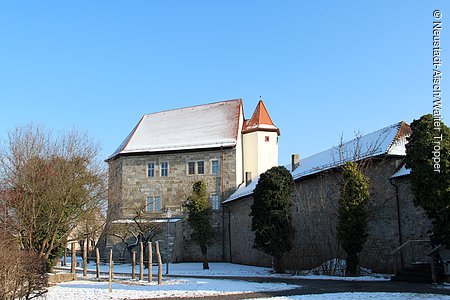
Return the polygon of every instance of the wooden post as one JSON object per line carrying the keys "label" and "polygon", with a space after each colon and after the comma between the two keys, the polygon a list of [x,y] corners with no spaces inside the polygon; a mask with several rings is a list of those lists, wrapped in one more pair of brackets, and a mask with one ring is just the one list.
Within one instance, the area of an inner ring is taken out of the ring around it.
{"label": "wooden post", "polygon": [[87,257],[87,263],[89,263],[90,243],[90,238],[88,233],[86,240]]}
{"label": "wooden post", "polygon": [[67,266],[67,258],[66,260],[67,256],[67,244],[64,248],[64,253],[63,262],[63,266]]}
{"label": "wooden post", "polygon": [[87,243],[85,242],[83,246],[83,275],[84,277],[87,276]]}
{"label": "wooden post", "polygon": [[437,278],[436,267],[434,257],[433,255],[431,258],[431,271],[432,279],[433,283],[437,283]]}
{"label": "wooden post", "polygon": [[143,242],[140,242],[139,245],[139,257],[140,267],[139,280],[143,280],[144,272],[144,259]]}
{"label": "wooden post", "polygon": [[160,252],[159,247],[159,243],[157,240],[155,243],[155,249],[157,257],[158,263],[158,285],[161,285],[162,283],[162,261]]}
{"label": "wooden post", "polygon": [[152,252],[152,243],[150,242],[148,242],[148,282],[152,282],[152,259],[153,261]]}
{"label": "wooden post", "polygon": [[135,266],[136,268],[136,253],[133,249],[132,254],[132,279],[134,280],[136,277]]}
{"label": "wooden post", "polygon": [[109,275],[108,286],[109,292],[112,292],[112,286],[113,270],[113,256],[112,249],[110,250],[109,261]]}
{"label": "wooden post", "polygon": [[97,279],[100,278],[100,258],[99,249],[97,248],[95,249],[96,259],[96,277]]}
{"label": "wooden post", "polygon": [[75,242],[72,242],[71,245],[71,273],[75,273],[76,267],[76,259],[75,246]]}

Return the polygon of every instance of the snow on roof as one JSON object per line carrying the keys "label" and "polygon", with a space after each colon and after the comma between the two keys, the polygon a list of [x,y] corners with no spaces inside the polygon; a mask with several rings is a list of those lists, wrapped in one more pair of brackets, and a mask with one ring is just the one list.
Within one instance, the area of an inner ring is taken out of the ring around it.
{"label": "snow on roof", "polygon": [[111,223],[116,224],[127,224],[146,223],[167,223],[167,222],[171,223],[175,223],[181,220],[183,220],[179,218],[162,218],[158,219],[136,219],[138,220],[130,219],[121,219],[115,220]]}
{"label": "snow on roof", "polygon": [[[383,128],[372,133],[367,134],[344,143],[340,146],[336,146],[330,149],[300,160],[299,166],[293,171],[291,171],[291,165],[284,166],[290,170],[294,180],[339,166],[349,161],[355,161],[371,157],[382,155],[399,155],[403,156],[406,154],[405,150],[406,138],[411,132],[410,127],[405,122],[400,122],[393,125]],[[246,186],[243,184],[223,203],[226,203],[251,195],[260,177],[255,177],[250,185]]]}
{"label": "snow on roof", "polygon": [[250,195],[252,194],[259,180],[259,176],[253,178],[251,183],[250,184],[246,186],[246,184],[245,183],[241,184],[238,188],[229,198],[224,201],[223,202],[223,203],[227,203]]}
{"label": "snow on roof", "polygon": [[108,159],[110,159],[120,154],[146,152],[170,151],[177,150],[209,148],[235,146],[237,142],[237,138],[240,128],[239,120],[242,112],[242,99],[235,99],[220,102],[165,111],[144,115],[138,124],[116,150]]}
{"label": "snow on roof", "polygon": [[381,129],[363,136],[359,137],[327,150],[300,160],[300,164],[292,173],[294,180],[304,176],[313,174],[335,167],[339,166],[349,161],[355,161],[371,157],[382,155],[398,155],[402,156],[406,155],[405,149],[406,137],[410,135],[411,129],[405,122],[400,122]]}
{"label": "snow on roof", "polygon": [[407,169],[405,164],[403,164],[401,168],[393,174],[390,178],[396,178],[409,175],[411,173],[411,169]]}

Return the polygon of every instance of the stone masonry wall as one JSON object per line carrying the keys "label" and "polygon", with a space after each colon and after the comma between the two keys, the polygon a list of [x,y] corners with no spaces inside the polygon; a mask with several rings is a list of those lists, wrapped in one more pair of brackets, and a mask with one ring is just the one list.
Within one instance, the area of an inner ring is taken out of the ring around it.
{"label": "stone masonry wall", "polygon": [[[296,181],[293,199],[293,221],[295,229],[294,247],[284,258],[285,267],[290,270],[300,270],[313,268],[332,258],[345,258],[345,252],[339,247],[336,237],[337,214],[340,180],[340,172],[323,172],[319,175]],[[400,245],[395,187],[389,183],[389,179],[399,166],[401,158],[390,157],[383,160],[374,160],[365,171],[370,178],[369,237],[360,256],[360,264],[379,272],[391,272],[393,263],[390,253]],[[254,199],[248,197],[228,204],[231,212],[232,262],[265,266],[270,265],[271,258],[252,248],[254,235],[251,229],[250,207]],[[430,223],[421,210],[414,207],[407,177],[402,179],[397,179],[401,212],[401,222],[403,242],[409,239],[423,236]],[[226,234],[225,253],[228,259],[229,247],[228,234]],[[225,217],[225,229],[228,222]]]}
{"label": "stone masonry wall", "polygon": [[[248,197],[243,199],[232,202],[227,205],[230,209],[230,211],[224,210],[225,216],[225,261],[230,261],[230,234],[231,236],[231,261],[234,263],[262,266],[271,266],[271,257],[263,252],[253,248],[254,234],[251,230],[251,218],[249,215],[251,211],[251,206],[253,203],[253,197]],[[228,222],[228,217],[230,217],[231,222]]]}
{"label": "stone masonry wall", "polygon": [[[208,198],[213,194],[218,194],[220,203],[236,190],[236,155],[234,147],[226,149],[214,149],[185,152],[156,153],[145,155],[121,156],[109,162],[111,185],[115,193],[110,195],[110,212],[114,213],[113,220],[131,218],[136,215],[136,211],[145,209],[147,198],[151,196],[159,196],[161,200],[161,213],[144,213],[147,218],[164,218],[168,207],[172,212],[172,217],[184,219],[186,214],[183,204],[192,192],[192,186],[195,181],[202,180],[206,183]],[[200,260],[200,249],[190,241],[190,228],[185,220],[177,223],[177,228],[182,227],[173,232],[178,232],[176,237],[173,261],[193,261]],[[209,248],[209,259],[214,260],[222,260],[223,249],[222,238],[222,218],[221,207],[213,213],[212,221],[216,235],[214,243]],[[198,174],[188,175],[188,163],[190,162],[204,161],[205,171],[203,175]],[[219,160],[220,170],[218,175],[211,174],[211,160]],[[168,177],[160,177],[160,170],[161,162],[168,162]],[[155,177],[147,177],[147,165],[150,161],[155,165]]]}

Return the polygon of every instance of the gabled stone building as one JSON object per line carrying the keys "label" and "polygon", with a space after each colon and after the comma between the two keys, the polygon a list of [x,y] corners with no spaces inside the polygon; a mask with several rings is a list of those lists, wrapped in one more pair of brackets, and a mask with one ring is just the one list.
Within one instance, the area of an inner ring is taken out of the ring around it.
{"label": "gabled stone building", "polygon": [[[112,155],[108,158],[110,191],[109,196],[109,221],[108,230],[115,230],[110,226],[124,224],[136,217],[138,211],[140,217],[170,223],[170,233],[173,246],[169,254],[173,261],[188,261],[198,259],[200,254],[196,246],[191,244],[189,237],[190,230],[184,218],[185,212],[183,205],[191,191],[193,183],[198,180],[205,180],[213,211],[213,222],[216,233],[216,240],[209,250],[210,260],[223,260],[222,209],[221,202],[230,196],[245,179],[257,175],[278,164],[278,139],[280,132],[271,119],[262,101],[259,102],[251,118],[245,119],[242,99],[225,101],[144,115],[136,126]],[[109,236],[106,245],[118,250],[117,255],[125,252],[119,250],[125,246]]]}
{"label": "gabled stone building", "polygon": [[[109,168],[109,201],[108,224],[105,232],[117,230],[133,221],[138,215],[141,220],[167,225],[162,235],[154,237],[162,243],[164,261],[169,257],[172,262],[187,261],[200,261],[200,250],[190,239],[190,229],[185,218],[186,214],[183,204],[192,190],[193,183],[198,180],[205,180],[213,211],[212,221],[215,232],[215,240],[208,250],[208,258],[213,261],[231,261],[237,263],[265,266],[271,266],[271,258],[253,247],[254,234],[251,230],[250,207],[253,202],[252,193],[258,181],[258,175],[278,164],[278,140],[280,132],[271,119],[264,103],[260,100],[250,120],[245,118],[242,99],[231,100],[144,115],[125,140],[107,160]],[[369,238],[361,255],[361,265],[380,272],[391,272],[394,261],[391,252],[409,240],[426,239],[426,231],[431,228],[431,223],[423,211],[413,205],[408,172],[403,165],[406,139],[412,131],[405,122],[400,122],[300,160],[299,155],[293,155],[291,164],[287,166],[295,181],[293,200],[293,221],[296,229],[294,247],[284,258],[286,268],[292,270],[311,269],[330,259],[345,256],[336,239],[337,212],[340,180],[340,166],[347,161],[363,161],[366,165],[365,172],[370,178]],[[104,234],[103,247],[113,247],[116,257],[127,259],[124,242]]]}
{"label": "gabled stone building", "polygon": [[[403,167],[406,139],[412,130],[405,122],[400,122],[319,153],[302,159],[297,155],[292,155],[292,163],[286,167],[290,170],[295,182],[293,198],[293,223],[295,228],[294,247],[283,259],[286,269],[295,271],[314,268],[331,259],[338,258],[345,258],[345,254],[339,246],[336,236],[337,213],[339,192],[341,177],[339,166],[348,161],[357,161],[366,163],[365,172],[370,180],[369,237],[361,254],[361,265],[379,272],[392,272],[394,262],[391,252],[409,240],[427,239],[426,231],[431,228],[431,223],[422,209],[414,207],[408,176],[409,172]],[[265,266],[271,266],[271,257],[252,247],[254,234],[251,230],[250,206],[253,202],[252,193],[259,179],[255,179],[250,183],[241,185],[223,204],[230,210],[230,222],[226,219],[225,227],[231,228],[226,233],[226,259],[238,263]]]}

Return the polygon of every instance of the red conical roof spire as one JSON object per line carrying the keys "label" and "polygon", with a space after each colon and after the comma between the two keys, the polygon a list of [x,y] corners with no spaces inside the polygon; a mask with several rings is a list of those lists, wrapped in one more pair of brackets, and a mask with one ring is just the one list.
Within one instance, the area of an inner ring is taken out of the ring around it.
{"label": "red conical roof spire", "polygon": [[279,130],[274,124],[270,117],[268,112],[262,100],[260,100],[250,120],[246,120],[242,133],[246,133],[260,130],[263,131],[276,131],[280,134]]}

